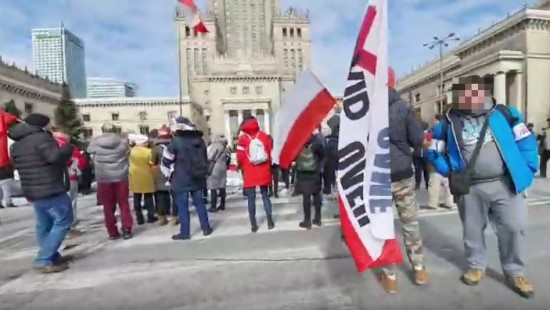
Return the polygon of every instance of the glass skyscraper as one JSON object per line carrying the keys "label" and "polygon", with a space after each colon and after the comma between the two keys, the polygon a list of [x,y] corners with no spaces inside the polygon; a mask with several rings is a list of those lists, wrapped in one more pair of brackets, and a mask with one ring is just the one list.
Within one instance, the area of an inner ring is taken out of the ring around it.
{"label": "glass skyscraper", "polygon": [[68,83],[72,98],[87,98],[85,59],[85,47],[84,42],[70,31],[61,26],[60,28],[37,29],[32,29],[32,50],[34,66],[40,76],[47,78],[58,83]]}
{"label": "glass skyscraper", "polygon": [[88,98],[102,98],[125,97],[135,97],[137,88],[135,84],[114,79],[106,78],[93,77],[87,79],[87,92]]}

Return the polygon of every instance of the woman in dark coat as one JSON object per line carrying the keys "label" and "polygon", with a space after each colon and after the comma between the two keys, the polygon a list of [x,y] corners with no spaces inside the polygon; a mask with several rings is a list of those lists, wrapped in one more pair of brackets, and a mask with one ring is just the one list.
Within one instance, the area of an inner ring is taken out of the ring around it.
{"label": "woman in dark coat", "polygon": [[[312,223],[321,227],[321,207],[322,201],[321,197],[322,185],[321,164],[324,157],[324,151],[322,142],[317,135],[313,135],[306,143],[296,160],[296,173],[295,194],[303,196],[303,202],[304,220],[298,224],[299,226],[306,229],[311,229]],[[311,210],[312,198],[315,209],[315,215],[313,221],[311,221]]]}

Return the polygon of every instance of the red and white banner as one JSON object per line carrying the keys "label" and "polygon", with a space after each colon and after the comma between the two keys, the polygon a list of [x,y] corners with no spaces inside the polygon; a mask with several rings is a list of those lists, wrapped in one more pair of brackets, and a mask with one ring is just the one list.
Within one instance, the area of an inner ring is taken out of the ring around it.
{"label": "red and white banner", "polygon": [[336,101],[329,91],[319,80],[310,69],[306,69],[302,73],[293,89],[283,94],[274,132],[273,136],[274,144],[272,154],[273,161],[284,169],[288,169],[314,131],[335,106]]}
{"label": "red and white banner", "polygon": [[187,25],[195,31],[199,33],[205,33],[209,32],[208,30],[200,18],[198,8],[193,0],[178,0],[178,2],[182,4],[183,8],[184,8]]}
{"label": "red and white banner", "polygon": [[337,180],[341,226],[345,240],[359,272],[369,269],[402,262],[402,256],[398,242],[395,238],[389,150],[388,79],[387,40],[388,30],[387,17],[388,11],[387,0],[371,0],[359,33],[348,77],[348,82],[344,95],[343,108],[340,117],[338,176]]}

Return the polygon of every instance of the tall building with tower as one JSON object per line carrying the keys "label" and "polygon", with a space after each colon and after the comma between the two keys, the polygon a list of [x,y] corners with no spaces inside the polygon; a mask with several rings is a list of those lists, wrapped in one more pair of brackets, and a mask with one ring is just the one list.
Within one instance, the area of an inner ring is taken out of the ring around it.
{"label": "tall building with tower", "polygon": [[84,98],[87,96],[86,81],[85,58],[85,46],[82,40],[63,26],[56,28],[32,29],[32,54],[34,66],[40,76],[57,83],[68,83],[72,98]]}
{"label": "tall building with tower", "polygon": [[297,77],[303,69],[311,65],[310,19],[307,11],[291,7],[281,11],[280,0],[250,0],[246,1],[224,0],[209,0],[207,10],[200,15],[209,33],[196,33],[187,25],[182,10],[177,9],[175,21],[177,27],[182,97],[189,97],[204,108],[212,134],[223,134],[229,139],[237,137],[239,124],[246,115],[256,116],[264,130],[269,133],[279,108],[281,93],[293,86]]}

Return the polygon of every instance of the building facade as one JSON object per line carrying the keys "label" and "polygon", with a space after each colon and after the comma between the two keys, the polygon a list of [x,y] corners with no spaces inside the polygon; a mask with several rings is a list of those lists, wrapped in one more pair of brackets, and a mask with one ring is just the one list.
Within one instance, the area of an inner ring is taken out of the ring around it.
{"label": "building facade", "polygon": [[25,69],[20,69],[13,64],[9,65],[3,62],[0,56],[0,104],[2,109],[7,102],[13,101],[18,109],[22,112],[23,117],[31,113],[41,113],[53,117],[55,109],[59,103],[61,99],[63,89],[62,85],[50,81],[40,77],[36,74],[32,74]]}
{"label": "building facade", "polygon": [[40,76],[47,78],[58,83],[68,83],[72,98],[86,98],[85,46],[83,41],[73,33],[61,26],[60,28],[32,29],[32,54],[34,66]]}
{"label": "building facade", "polygon": [[92,78],[87,78],[87,98],[106,98],[135,97],[137,92],[137,87],[135,84],[131,83],[110,78],[90,77]]}
{"label": "building facade", "polygon": [[203,107],[209,119],[209,125],[213,134],[223,134],[230,139],[237,137],[239,125],[245,116],[252,115],[257,117],[263,129],[270,134],[280,103],[281,93],[293,86],[297,76],[303,69],[310,66],[310,24],[308,13],[294,8],[281,12],[280,0],[252,0],[248,1],[210,0],[207,13],[202,15],[202,19],[209,32],[204,34],[194,33],[186,24],[182,11],[177,10],[175,21],[178,31],[178,39],[180,58],[181,87],[184,95]]}
{"label": "building facade", "polygon": [[536,130],[546,126],[546,118],[550,117],[550,0],[544,0],[531,7],[525,7],[467,40],[451,51],[443,57],[442,66],[444,78],[443,91],[439,91],[439,60],[428,63],[398,81],[397,89],[405,100],[409,100],[424,121],[432,122],[440,102],[449,103],[453,100],[448,91],[458,77],[476,74],[485,77],[497,102],[515,107],[523,113],[528,122],[534,123]]}
{"label": "building facade", "polygon": [[[180,115],[180,101],[176,98],[162,98],[125,97],[121,98],[99,98],[77,99],[74,100],[78,106],[84,124],[83,135],[85,139],[101,134],[101,128],[104,123],[111,123],[119,128],[119,132],[148,134],[152,129],[158,129],[163,125],[167,125],[174,118]],[[208,132],[207,120],[203,112],[202,107],[185,99],[181,105],[181,114],[191,120],[206,135]]]}

